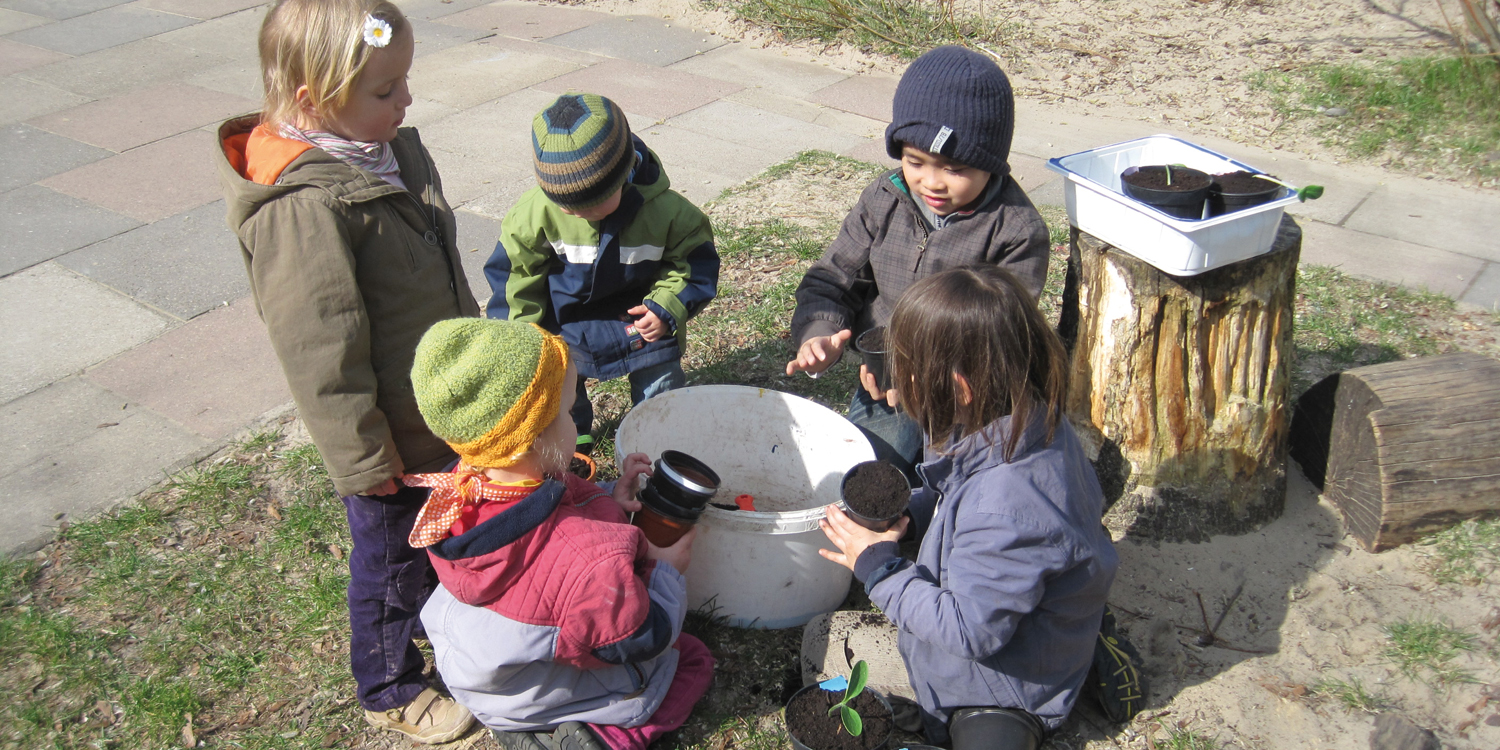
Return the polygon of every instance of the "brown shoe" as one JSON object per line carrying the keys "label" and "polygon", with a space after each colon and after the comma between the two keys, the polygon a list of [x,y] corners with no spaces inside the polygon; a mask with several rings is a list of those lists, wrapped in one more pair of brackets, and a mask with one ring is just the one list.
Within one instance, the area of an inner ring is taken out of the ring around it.
{"label": "brown shoe", "polygon": [[439,744],[453,741],[467,732],[475,721],[471,713],[452,698],[444,695],[429,687],[423,690],[415,700],[405,706],[381,711],[365,710],[365,717],[368,723],[378,728],[403,733],[413,741],[422,744]]}

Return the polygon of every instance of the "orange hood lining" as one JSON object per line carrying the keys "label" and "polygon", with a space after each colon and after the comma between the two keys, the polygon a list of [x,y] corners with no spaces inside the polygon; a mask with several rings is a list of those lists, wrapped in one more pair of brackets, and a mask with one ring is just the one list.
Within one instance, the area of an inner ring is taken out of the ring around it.
{"label": "orange hood lining", "polygon": [[256,126],[252,131],[228,136],[223,141],[224,152],[231,166],[243,177],[258,184],[267,185],[275,184],[286,167],[303,153],[313,147],[309,144],[279,136],[262,124]]}

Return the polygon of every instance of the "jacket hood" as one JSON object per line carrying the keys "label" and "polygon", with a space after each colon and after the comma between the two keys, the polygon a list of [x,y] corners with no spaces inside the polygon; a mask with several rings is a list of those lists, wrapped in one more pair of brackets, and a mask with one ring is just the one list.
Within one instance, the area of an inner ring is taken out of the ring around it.
{"label": "jacket hood", "polygon": [[641,160],[628,180],[628,184],[632,185],[640,192],[643,202],[649,201],[670,189],[670,180],[657,156],[639,137],[632,135],[635,150],[641,156]]}

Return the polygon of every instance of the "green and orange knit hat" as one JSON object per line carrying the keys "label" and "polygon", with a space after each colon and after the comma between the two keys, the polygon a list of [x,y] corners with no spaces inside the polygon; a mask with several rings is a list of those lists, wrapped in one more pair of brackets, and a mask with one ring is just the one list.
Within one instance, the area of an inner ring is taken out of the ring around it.
{"label": "green and orange knit hat", "polygon": [[430,327],[417,346],[411,379],[419,409],[432,432],[448,443],[467,465],[479,468],[505,468],[515,465],[530,449],[543,430],[558,416],[569,354],[565,341],[534,324],[481,318],[444,320]]}
{"label": "green and orange knit hat", "polygon": [[625,181],[634,165],[634,148],[629,124],[622,110],[612,100],[593,94],[564,94],[537,115],[532,124],[535,172],[539,187],[548,198],[565,209],[581,209],[591,207],[609,198]]}

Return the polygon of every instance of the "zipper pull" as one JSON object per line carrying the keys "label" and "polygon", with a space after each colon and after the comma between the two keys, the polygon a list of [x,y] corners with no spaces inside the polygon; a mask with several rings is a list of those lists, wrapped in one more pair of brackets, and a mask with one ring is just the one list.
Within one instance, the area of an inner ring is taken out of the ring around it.
{"label": "zipper pull", "polygon": [[915,262],[911,271],[916,272],[919,268],[926,248],[927,240],[925,236],[924,238],[918,247],[918,251]]}

